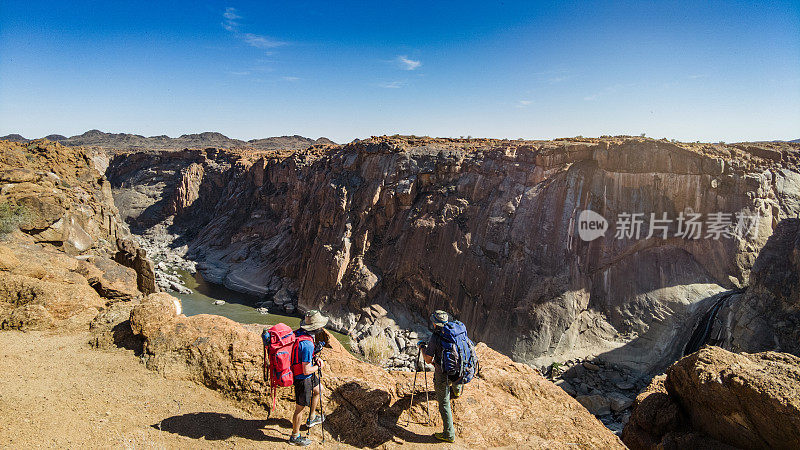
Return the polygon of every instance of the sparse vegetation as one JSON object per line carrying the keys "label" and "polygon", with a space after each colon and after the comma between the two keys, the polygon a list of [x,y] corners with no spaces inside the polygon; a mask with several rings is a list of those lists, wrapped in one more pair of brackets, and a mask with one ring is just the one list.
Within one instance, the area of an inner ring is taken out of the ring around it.
{"label": "sparse vegetation", "polygon": [[355,352],[358,351],[363,355],[365,361],[377,365],[381,365],[385,364],[391,354],[391,349],[385,335],[381,334],[380,335],[368,337],[359,342],[357,342],[351,339],[350,344],[351,349]]}
{"label": "sparse vegetation", "polygon": [[562,364],[557,362],[553,362],[550,367],[550,375],[554,377],[559,375],[563,372],[563,368]]}
{"label": "sparse vegetation", "polygon": [[5,201],[0,204],[0,236],[8,234],[16,230],[20,223],[22,223],[28,220],[30,216],[29,210],[23,206],[18,206]]}

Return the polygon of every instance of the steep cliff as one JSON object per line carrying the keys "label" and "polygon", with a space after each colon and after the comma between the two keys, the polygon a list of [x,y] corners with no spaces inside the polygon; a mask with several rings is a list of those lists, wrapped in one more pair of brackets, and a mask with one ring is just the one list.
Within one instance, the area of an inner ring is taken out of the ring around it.
{"label": "steep cliff", "polygon": [[761,251],[750,273],[750,281],[747,289],[734,295],[722,302],[714,320],[709,323],[708,343],[718,345],[735,351],[754,352],[773,350],[800,355],[800,218],[787,218],[780,222]]}
{"label": "steep cliff", "polygon": [[[122,195],[116,201],[131,225],[148,227],[155,219],[185,240],[187,254],[206,278],[241,291],[269,297],[280,291],[294,297],[301,308],[322,308],[333,317],[334,326],[357,337],[381,332],[374,323],[416,326],[433,309],[447,309],[467,324],[471,335],[519,361],[540,364],[601,354],[605,360],[644,371],[662,368],[678,358],[690,334],[710,306],[715,294],[746,285],[755,257],[779,221],[800,212],[798,146],[791,144],[684,144],[640,138],[581,139],[540,142],[380,137],[336,147],[318,147],[288,155],[275,152],[200,152],[179,161],[162,153],[155,159],[134,155],[113,160],[108,174],[115,188],[154,189],[150,206],[131,208]],[[718,213],[761,217],[747,233],[707,238],[705,227],[699,239],[677,238],[679,214],[701,213],[704,220]],[[624,235],[618,240],[612,230],[591,242],[580,238],[578,224],[583,210],[593,210],[613,225],[623,213],[642,214],[641,236]],[[673,220],[647,240],[651,214]],[[380,304],[387,312],[377,319],[370,306]]]}

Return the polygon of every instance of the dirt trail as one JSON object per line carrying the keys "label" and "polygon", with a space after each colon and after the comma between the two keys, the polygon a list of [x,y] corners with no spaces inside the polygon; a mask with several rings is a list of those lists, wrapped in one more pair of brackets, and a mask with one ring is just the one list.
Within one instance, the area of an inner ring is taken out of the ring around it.
{"label": "dirt trail", "polygon": [[[231,448],[257,448],[284,446],[291,426],[289,420],[282,418],[266,420],[266,414],[257,417],[239,408],[236,404],[213,391],[187,381],[169,380],[138,363],[132,352],[123,349],[95,350],[88,347],[89,333],[61,335],[44,332],[9,332],[0,332],[0,447],[5,448]],[[313,428],[312,438],[318,438],[318,428]]]}

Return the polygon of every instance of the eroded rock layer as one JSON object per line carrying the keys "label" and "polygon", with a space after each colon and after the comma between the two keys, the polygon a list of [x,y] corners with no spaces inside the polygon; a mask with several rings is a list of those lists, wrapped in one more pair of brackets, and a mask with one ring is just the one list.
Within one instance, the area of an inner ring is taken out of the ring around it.
{"label": "eroded rock layer", "polygon": [[[371,304],[386,307],[385,321],[408,328],[434,309],[448,309],[466,323],[472,336],[520,361],[539,364],[601,354],[606,360],[645,371],[663,367],[678,358],[694,327],[708,309],[711,296],[746,284],[756,256],[778,222],[800,212],[800,175],[797,171],[798,149],[794,144],[685,144],[637,138],[578,139],[541,142],[380,137],[336,147],[316,147],[297,153],[200,151],[117,156],[107,172],[116,190],[129,193],[117,197],[118,205],[133,227],[162,226],[187,238],[185,251],[207,280],[261,296],[288,295],[303,308],[323,308],[337,328],[358,337],[375,334]],[[760,215],[754,234],[732,237],[689,239],[675,237],[679,213],[700,212],[705,219],[714,213]],[[613,230],[592,242],[581,240],[576,229],[579,212],[590,208],[614,224],[620,213],[640,213],[645,219],[640,238],[615,238]],[[659,233],[647,240],[650,213],[673,219],[663,240]]]}

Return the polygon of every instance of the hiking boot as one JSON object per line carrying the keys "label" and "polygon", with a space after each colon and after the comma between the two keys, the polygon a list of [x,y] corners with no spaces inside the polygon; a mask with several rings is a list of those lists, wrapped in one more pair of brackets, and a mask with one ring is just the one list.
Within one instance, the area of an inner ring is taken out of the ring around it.
{"label": "hiking boot", "polygon": [[311,444],[312,442],[309,438],[299,434],[296,436],[291,436],[289,439],[289,443],[293,445],[300,446],[307,446]]}
{"label": "hiking boot", "polygon": [[316,415],[312,418],[311,416],[307,421],[306,425],[309,429],[310,428],[318,424],[321,424],[325,419],[324,414],[319,414],[321,415]]}
{"label": "hiking boot", "polygon": [[432,434],[434,435],[432,436],[438,440],[449,443],[453,443],[455,439],[447,437],[442,433],[437,432],[437,433]]}

